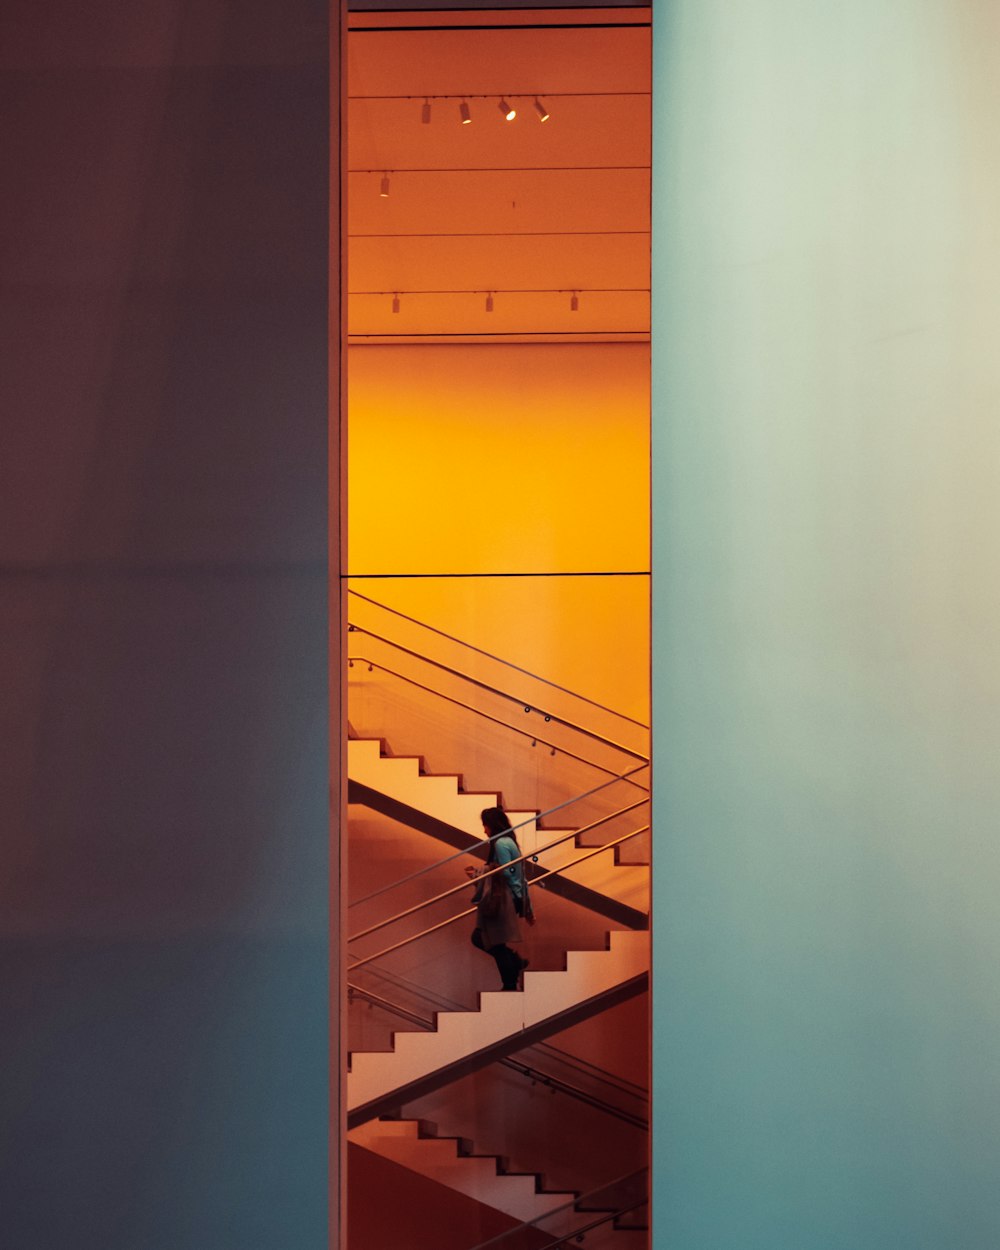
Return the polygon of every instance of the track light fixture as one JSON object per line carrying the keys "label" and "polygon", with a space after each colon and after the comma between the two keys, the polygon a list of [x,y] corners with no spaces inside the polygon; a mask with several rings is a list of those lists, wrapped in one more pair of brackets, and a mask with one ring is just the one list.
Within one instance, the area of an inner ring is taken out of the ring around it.
{"label": "track light fixture", "polygon": [[[420,108],[420,117],[422,124],[430,124],[432,120],[432,110],[434,101],[457,101],[462,125],[472,124],[470,100],[487,101],[493,97],[491,93],[482,94],[474,93],[470,95],[457,93],[424,94]],[[539,95],[530,96],[522,93],[521,99],[532,101],[532,106],[541,123],[547,122],[551,115],[547,106]],[[497,105],[507,122],[514,121],[518,114],[517,107],[504,96],[499,96]],[[409,102],[422,99],[419,95],[380,95],[375,94],[356,97],[360,99],[373,100],[404,101]],[[639,95],[646,93],[638,92],[613,93],[598,91],[597,95],[612,94]],[[573,96],[586,93],[568,93]],[[564,93],[556,93],[560,99]]]}
{"label": "track light fixture", "polygon": [[[569,297],[569,310],[574,314],[580,310],[582,296],[589,293],[649,293],[649,288],[623,288],[597,287],[580,289],[511,287],[498,292],[496,288],[488,290],[482,288],[442,289],[429,290],[424,288],[388,290],[350,290],[350,296],[368,296],[391,300],[391,312],[399,314],[403,297],[412,295],[459,296],[467,298],[479,296],[484,298],[485,312],[490,313],[494,312],[497,293],[516,298],[504,304],[509,318],[518,305],[520,296]],[[522,705],[526,715],[538,710],[529,705]],[[551,719],[550,715],[539,711],[546,721]]]}
{"label": "track light fixture", "polygon": [[390,191],[390,182],[388,173],[384,173],[381,179],[380,186],[380,198],[388,198]]}

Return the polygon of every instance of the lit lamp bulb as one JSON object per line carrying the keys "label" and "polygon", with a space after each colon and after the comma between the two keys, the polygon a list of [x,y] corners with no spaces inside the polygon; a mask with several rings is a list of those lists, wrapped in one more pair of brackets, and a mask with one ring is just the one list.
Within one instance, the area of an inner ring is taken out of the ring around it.
{"label": "lit lamp bulb", "polygon": [[515,108],[508,103],[505,99],[501,98],[498,106],[508,122],[514,120],[517,114]]}
{"label": "lit lamp bulb", "polygon": [[388,174],[383,174],[380,185],[380,198],[389,198],[390,182]]}
{"label": "lit lamp bulb", "polygon": [[534,107],[539,116],[540,122],[545,122],[549,119],[550,115],[547,109],[537,97],[534,100]]}
{"label": "lit lamp bulb", "polygon": [[470,124],[472,119],[470,108],[467,102],[463,100],[460,105],[460,114],[461,122],[464,126]]}

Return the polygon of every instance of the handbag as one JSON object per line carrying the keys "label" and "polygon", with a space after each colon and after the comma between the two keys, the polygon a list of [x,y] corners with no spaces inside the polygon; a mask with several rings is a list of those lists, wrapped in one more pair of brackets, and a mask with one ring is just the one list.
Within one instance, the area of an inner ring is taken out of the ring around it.
{"label": "handbag", "polygon": [[501,874],[494,874],[483,882],[482,893],[477,905],[481,916],[487,919],[495,919],[501,912],[503,901],[502,890],[506,889],[505,885],[499,878]]}

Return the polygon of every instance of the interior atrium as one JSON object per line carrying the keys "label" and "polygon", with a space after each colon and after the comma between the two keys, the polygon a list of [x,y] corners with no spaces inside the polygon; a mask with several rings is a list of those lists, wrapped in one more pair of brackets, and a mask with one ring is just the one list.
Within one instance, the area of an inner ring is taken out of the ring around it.
{"label": "interior atrium", "polygon": [[[371,6],[350,12],[347,52],[347,540],[345,554],[348,821],[347,964],[349,1245],[514,1250],[560,1245],[570,1237],[610,1250],[648,1245],[649,1061],[649,501],[650,15],[644,7],[394,9]],[[464,868],[484,866],[482,809],[505,809],[531,888],[536,925],[523,926],[516,952],[529,963],[508,999],[491,961],[468,940],[477,918]]]}

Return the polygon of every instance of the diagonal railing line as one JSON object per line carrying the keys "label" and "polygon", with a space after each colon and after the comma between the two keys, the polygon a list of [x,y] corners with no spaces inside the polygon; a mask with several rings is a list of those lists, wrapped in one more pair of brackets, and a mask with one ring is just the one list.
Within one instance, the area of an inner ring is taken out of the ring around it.
{"label": "diagonal railing line", "polygon": [[[473,906],[371,955],[357,959],[349,965],[348,972],[352,973],[358,969],[468,916],[478,909]],[[532,884],[536,884],[548,877],[557,875],[584,862],[605,851],[610,850],[649,830],[649,824],[598,847],[590,849],[586,853],[567,863],[556,868],[544,870],[532,879]],[[480,875],[475,880],[480,881],[525,860],[525,855]],[[468,881],[454,888],[451,893],[470,887]],[[348,959],[354,958],[348,951]]]}
{"label": "diagonal railing line", "polygon": [[[572,751],[560,744],[552,742],[533,731],[523,729],[453,696],[445,693],[402,673],[368,656],[360,655],[347,656],[347,664],[350,669],[356,664],[367,665],[370,672],[375,668],[425,692],[474,714],[494,724],[510,730],[518,735],[532,739],[532,743],[540,742],[563,755],[605,773],[613,773],[613,769]],[[625,748],[617,748],[624,754],[641,761],[643,766],[648,766],[650,758]]]}
{"label": "diagonal railing line", "polygon": [[[522,821],[499,834],[476,842],[474,846],[463,848],[442,859],[419,869],[350,903],[349,908],[361,905],[431,872],[478,850],[499,837],[529,826],[582,800],[593,796],[621,779],[626,781],[646,766],[640,766],[625,773],[617,775],[610,780],[561,802]],[[572,837],[587,831],[587,827],[572,831]],[[649,798],[637,801],[636,807],[646,802]],[[610,818],[595,822],[594,827]]]}
{"label": "diagonal railing line", "polygon": [[648,1168],[641,1168],[634,1172],[602,1184],[596,1188],[519,1225],[509,1229],[477,1245],[473,1250],[503,1250],[504,1243],[511,1244],[510,1239],[530,1229],[553,1238],[542,1250],[556,1250],[560,1247],[584,1240],[585,1234],[594,1228],[648,1205],[648,1196],[623,1206],[598,1210],[597,1218],[581,1226],[560,1234],[548,1233],[543,1226],[544,1222],[569,1213],[585,1214],[579,1210],[581,1204],[599,1199],[600,1195],[619,1187],[623,1187],[648,1175]]}
{"label": "diagonal railing line", "polygon": [[[518,858],[478,874],[475,880],[482,881],[515,864],[537,859],[538,856],[644,805],[645,800],[641,800],[603,817],[579,829],[570,831],[549,843],[523,854]],[[469,887],[468,880],[448,889],[431,898],[426,899],[349,937],[348,942],[356,941],[406,918]],[[457,854],[467,854],[507,834],[503,832]],[[541,878],[537,876],[531,879],[533,883]],[[456,855],[442,862],[450,862]]]}
{"label": "diagonal railing line", "polygon": [[[549,1089],[566,1094],[606,1114],[611,1115],[640,1129],[648,1129],[648,1120],[581,1088],[566,1080],[508,1056],[498,1061],[501,1065]],[[348,982],[349,996],[353,995],[386,1012],[407,1020],[428,1031],[434,1031],[434,1021],[379,995]]]}
{"label": "diagonal railing line", "polygon": [[[584,1077],[610,1087],[618,1093],[648,1106],[650,1090],[577,1055],[571,1054],[549,1041],[538,1042],[523,1052],[526,1056],[536,1051],[545,1060],[571,1068]],[[372,974],[392,989],[419,999],[421,1004],[435,1011],[462,1011],[467,1009],[463,1004],[417,983],[397,972],[381,969]],[[377,997],[372,990],[364,990],[349,981],[348,988],[356,994]],[[415,1022],[424,1023],[429,1028],[433,1026],[414,1013]],[[384,1003],[392,1005],[387,998]],[[400,1011],[407,1010],[397,1005]]]}
{"label": "diagonal railing line", "polygon": [[536,705],[532,702],[510,693],[401,644],[362,626],[349,624],[348,633],[359,633],[421,662],[429,665],[475,687],[523,708],[527,712],[536,711],[547,722],[554,722],[632,757],[649,761],[648,757],[616,741]]}
{"label": "diagonal railing line", "polygon": [[647,724],[556,683],[514,663],[417,619],[348,587],[347,594],[372,605],[377,608],[448,640],[473,652],[498,663],[510,669],[561,692],[645,730],[650,729]]}

